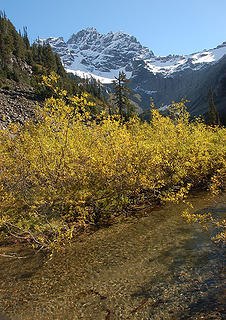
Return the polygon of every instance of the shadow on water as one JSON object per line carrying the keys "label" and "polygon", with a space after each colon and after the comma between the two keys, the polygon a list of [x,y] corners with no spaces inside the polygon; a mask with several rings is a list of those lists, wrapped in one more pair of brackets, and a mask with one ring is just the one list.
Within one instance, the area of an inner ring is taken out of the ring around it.
{"label": "shadow on water", "polygon": [[[144,284],[140,290],[131,294],[131,298],[145,298],[154,299],[155,303],[152,307],[149,314],[150,319],[178,319],[182,320],[191,319],[226,319],[226,314],[224,306],[226,297],[225,292],[224,274],[225,269],[224,260],[224,251],[222,247],[218,247],[215,243],[209,241],[212,232],[204,233],[201,230],[196,230],[189,239],[178,245],[164,251],[154,258],[162,264],[167,265],[169,271],[160,274],[149,282]],[[196,211],[196,215],[210,212],[214,217],[223,218],[226,213],[226,205],[219,208],[213,207],[206,207]],[[183,234],[192,232],[183,227],[179,227],[178,232]],[[184,305],[183,311],[177,310],[179,305]],[[157,306],[159,307],[158,316],[155,318]],[[174,286],[173,296],[171,290]]]}

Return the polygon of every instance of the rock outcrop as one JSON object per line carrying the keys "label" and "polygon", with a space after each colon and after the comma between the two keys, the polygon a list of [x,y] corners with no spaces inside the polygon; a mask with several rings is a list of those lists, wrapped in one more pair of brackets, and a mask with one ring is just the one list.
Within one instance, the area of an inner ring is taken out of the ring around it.
{"label": "rock outcrop", "polygon": [[35,108],[37,103],[35,100],[35,96],[31,88],[20,85],[13,85],[15,86],[10,85],[0,89],[0,127],[4,129],[10,123],[23,123],[30,118],[34,116],[35,112]]}

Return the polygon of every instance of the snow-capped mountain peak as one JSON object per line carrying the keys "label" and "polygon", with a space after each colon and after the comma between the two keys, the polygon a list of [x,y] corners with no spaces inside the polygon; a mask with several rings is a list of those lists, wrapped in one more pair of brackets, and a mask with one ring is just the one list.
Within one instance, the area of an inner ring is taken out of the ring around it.
{"label": "snow-capped mountain peak", "polygon": [[144,68],[155,75],[160,74],[165,77],[172,77],[175,73],[183,71],[187,69],[198,70],[210,64],[214,64],[226,54],[226,41],[214,49],[206,50],[188,55],[169,55],[165,57],[155,56],[151,50],[141,45],[139,41],[133,36],[121,31],[115,32],[111,31],[106,34],[99,33],[95,27],[88,27],[72,35],[66,43],[62,37],[57,38],[39,39],[40,44],[49,43],[54,51],[59,54],[66,69],[70,72],[77,73],[81,76],[82,74],[86,76],[91,74],[106,80],[104,82],[111,82],[114,77],[118,75],[119,71],[125,72],[127,77],[131,77],[134,71],[134,61],[138,66],[141,62]]}
{"label": "snow-capped mountain peak", "polygon": [[39,39],[40,44],[49,43],[55,52],[59,54],[66,69],[88,73],[92,73],[98,76],[111,79],[118,74],[119,71],[124,71],[129,78],[132,73],[132,61],[139,59],[150,59],[154,56],[153,52],[140,44],[134,36],[129,35],[122,31],[116,32],[111,31],[106,34],[102,34],[92,27],[88,27],[71,36],[67,42],[64,41],[62,37],[57,38]]}

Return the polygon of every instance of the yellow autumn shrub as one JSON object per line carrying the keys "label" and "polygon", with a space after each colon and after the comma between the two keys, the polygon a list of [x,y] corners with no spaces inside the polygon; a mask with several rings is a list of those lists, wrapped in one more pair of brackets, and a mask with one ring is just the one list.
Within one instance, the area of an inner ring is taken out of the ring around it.
{"label": "yellow autumn shrub", "polygon": [[155,202],[176,201],[183,198],[193,187],[205,187],[214,190],[222,188],[222,176],[225,171],[225,128],[210,128],[198,120],[190,122],[183,102],[172,104],[171,116],[165,118],[154,109],[151,124],[141,122],[138,117],[131,118],[128,122],[124,122],[117,116],[110,116],[103,113],[93,119],[87,109],[94,105],[88,102],[86,95],[68,97],[67,92],[57,87],[57,77],[53,74],[42,80],[54,91],[54,97],[47,99],[44,108],[40,108],[35,121],[30,120],[23,126],[11,125],[0,133],[0,237],[14,236],[19,239],[25,240],[38,248],[58,248],[72,238],[77,229],[124,211],[134,204],[145,202],[151,203]]}

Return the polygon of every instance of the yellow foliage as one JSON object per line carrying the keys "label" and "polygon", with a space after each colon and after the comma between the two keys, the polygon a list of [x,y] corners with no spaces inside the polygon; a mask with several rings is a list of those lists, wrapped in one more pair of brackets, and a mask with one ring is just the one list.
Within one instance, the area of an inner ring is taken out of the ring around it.
{"label": "yellow foliage", "polygon": [[137,116],[124,123],[116,116],[109,116],[103,113],[94,120],[87,110],[87,106],[92,107],[86,95],[68,97],[67,92],[59,89],[56,76],[53,74],[42,79],[57,94],[57,98],[47,99],[44,108],[39,109],[38,121],[28,121],[24,126],[12,125],[0,134],[0,228],[7,235],[13,235],[30,241],[34,246],[46,248],[59,247],[71,238],[77,227],[84,227],[90,223],[95,223],[128,208],[128,206],[145,201],[151,202],[158,201],[177,201],[185,197],[192,187],[208,187],[215,192],[222,187],[222,175],[225,171],[225,128],[209,128],[199,120],[190,123],[183,102],[173,105],[172,117],[162,117],[157,110],[153,110],[152,124],[142,123]]}
{"label": "yellow foliage", "polygon": [[221,220],[216,219],[218,218],[213,218],[213,216],[209,213],[205,214],[192,214],[188,210],[184,211],[182,215],[187,221],[189,223],[195,222],[200,224],[206,231],[207,230],[211,227],[213,227],[217,230],[217,234],[211,239],[214,241],[218,244],[225,244],[226,242],[226,221],[225,219]]}

